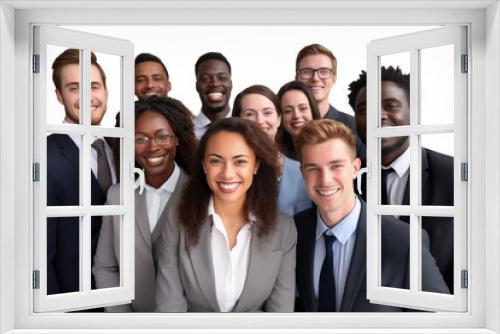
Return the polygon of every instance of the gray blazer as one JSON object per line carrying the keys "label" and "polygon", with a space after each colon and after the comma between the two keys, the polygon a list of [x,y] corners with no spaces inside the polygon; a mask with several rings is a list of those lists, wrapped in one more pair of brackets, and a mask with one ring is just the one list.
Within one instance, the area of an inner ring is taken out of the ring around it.
{"label": "gray blazer", "polygon": [[[221,312],[216,296],[214,272],[212,260],[210,230],[213,224],[210,217],[201,227],[198,243],[188,251],[186,247],[186,235],[184,230],[176,223],[175,210],[170,210],[158,246],[158,272],[156,282],[156,312]],[[242,292],[232,311],[237,312],[254,312],[258,311],[281,312],[292,312],[294,307],[295,285],[296,240],[297,234],[292,218],[284,214],[278,213],[276,229],[266,236],[259,237],[256,232],[257,227],[253,224],[247,274]]]}
{"label": "gray blazer", "polygon": [[[106,307],[105,312],[152,312],[154,308],[156,267],[156,250],[162,228],[165,223],[168,209],[176,206],[188,177],[181,169],[179,178],[175,189],[162,212],[152,233],[148,221],[145,192],[140,196],[137,189],[135,193],[135,299],[129,304]],[[120,221],[119,216],[104,216],[92,270],[95,277],[97,288],[116,287],[120,285],[120,265],[119,261],[120,247]],[[109,189],[107,199],[107,204],[119,204],[119,183]]]}

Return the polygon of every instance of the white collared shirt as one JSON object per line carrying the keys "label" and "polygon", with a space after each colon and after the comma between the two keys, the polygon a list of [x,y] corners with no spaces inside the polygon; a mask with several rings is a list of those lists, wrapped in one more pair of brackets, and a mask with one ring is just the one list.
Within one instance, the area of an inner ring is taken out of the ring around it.
{"label": "white collared shirt", "polygon": [[[387,175],[386,184],[388,204],[393,205],[402,205],[403,203],[404,195],[409,176],[410,158],[410,149],[408,148],[407,150],[392,162],[390,166],[385,168],[392,167],[394,171]],[[381,169],[385,169],[383,165]]]}
{"label": "white collared shirt", "polygon": [[153,231],[162,212],[175,189],[180,175],[180,170],[176,163],[174,163],[174,169],[172,174],[159,188],[155,188],[145,183],[144,187],[146,199],[146,205],[149,224],[151,233]]}
{"label": "white collared shirt", "polygon": [[[204,111],[200,111],[200,112],[195,118],[194,116],[193,122],[195,135],[198,140],[200,140],[212,122],[203,112]],[[225,116],[224,118],[230,118],[231,116],[231,110],[229,110]]]}
{"label": "white collared shirt", "polygon": [[251,222],[243,226],[238,233],[236,243],[232,249],[229,249],[229,244],[226,230],[223,221],[214,209],[213,199],[211,198],[208,209],[209,218],[211,215],[213,222],[213,227],[211,230],[211,245],[217,301],[222,312],[229,312],[233,309],[241,294],[243,289],[247,274],[249,258],[251,234]]}
{"label": "white collared shirt", "polygon": [[[96,137],[92,142],[98,139],[102,139],[104,143],[105,150],[108,163],[110,168],[112,184],[114,184],[117,182],[117,178],[114,166],[114,161],[113,152],[111,148],[107,142],[104,137]],[[97,151],[91,146],[91,170],[97,180],[98,177],[97,172],[98,168],[97,155]],[[68,135],[80,150],[80,135],[74,134],[68,134]],[[72,123],[64,122],[70,124]]]}

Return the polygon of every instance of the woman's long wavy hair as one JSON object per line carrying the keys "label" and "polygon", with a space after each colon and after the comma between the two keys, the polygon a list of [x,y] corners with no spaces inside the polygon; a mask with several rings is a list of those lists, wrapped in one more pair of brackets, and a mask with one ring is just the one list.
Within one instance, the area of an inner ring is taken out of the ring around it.
{"label": "woman's long wavy hair", "polygon": [[209,201],[212,195],[212,191],[208,185],[203,168],[203,162],[207,145],[210,139],[219,132],[227,132],[239,134],[243,137],[250,148],[254,151],[259,168],[248,191],[244,207],[244,213],[248,220],[250,212],[255,216],[258,236],[265,235],[272,231],[276,224],[279,167],[277,157],[277,150],[265,133],[253,122],[238,118],[226,118],[213,123],[201,139],[194,165],[194,172],[183,193],[178,209],[178,224],[185,229],[187,237],[187,248],[196,245],[199,238],[199,231],[202,225],[207,222]]}
{"label": "woman's long wavy hair", "polygon": [[[277,94],[280,104],[283,97],[288,91],[295,90],[299,91],[305,94],[309,103],[310,108],[313,120],[321,119],[321,117],[317,103],[313,95],[307,86],[301,82],[296,81],[292,81],[287,83],[281,87]],[[292,159],[297,160],[298,156],[295,148],[294,141],[290,133],[285,130],[283,118],[281,123],[276,136],[276,141],[281,152],[288,157]],[[284,115],[284,109],[283,112]]]}

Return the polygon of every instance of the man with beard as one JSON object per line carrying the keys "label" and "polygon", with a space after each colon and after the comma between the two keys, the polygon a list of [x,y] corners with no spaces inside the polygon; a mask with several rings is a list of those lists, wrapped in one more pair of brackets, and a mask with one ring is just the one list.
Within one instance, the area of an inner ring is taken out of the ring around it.
{"label": "man with beard", "polygon": [[161,60],[161,59],[154,55],[149,53],[141,53],[135,57],[135,94],[139,100],[144,100],[151,96],[155,96],[166,97],[171,89],[171,84],[169,80],[169,74],[167,69]]}
{"label": "man with beard", "polygon": [[200,97],[202,105],[200,114],[194,118],[195,135],[199,139],[201,138],[211,123],[219,119],[230,117],[230,112],[229,101],[232,89],[231,70],[231,66],[225,56],[217,52],[208,52],[199,57],[195,65],[196,83],[196,89]]}
{"label": "man with beard", "polygon": [[[53,294],[80,291],[80,221],[79,217],[54,217],[47,220],[47,294]],[[77,134],[61,134],[55,133],[47,137],[47,206],[76,206],[81,205],[80,192],[80,167],[81,136]],[[64,123],[80,125],[80,53],[78,49],[67,49],[56,58],[52,65],[53,73],[52,77],[58,101],[64,106],[65,113]],[[104,205],[106,197],[106,193],[110,185],[116,182],[116,176],[113,169],[112,150],[102,137],[98,137],[92,144],[91,155],[91,205]],[[97,61],[95,54],[91,53],[90,79],[91,83],[90,91],[91,125],[99,125],[106,111],[108,94],[105,73]],[[91,216],[91,258],[95,254],[101,223],[101,216]],[[94,288],[94,281],[92,277],[92,288]]]}
{"label": "man with beard", "polygon": [[[410,171],[410,160],[409,137],[391,137],[382,139],[381,143],[382,159],[382,184],[381,203],[392,205],[409,205],[410,191],[409,175]],[[422,163],[422,190],[421,205],[428,206],[453,206],[453,158],[423,147],[421,151]],[[381,126],[402,126],[410,124],[410,75],[402,73],[401,68],[387,67],[381,67]],[[422,227],[429,233],[431,251],[451,293],[454,289],[453,282],[453,217],[422,217]],[[350,84],[349,102],[355,113],[356,124],[360,138],[366,145],[366,115],[367,109],[366,72],[362,71],[358,79]],[[409,217],[403,215],[400,219],[408,222]]]}

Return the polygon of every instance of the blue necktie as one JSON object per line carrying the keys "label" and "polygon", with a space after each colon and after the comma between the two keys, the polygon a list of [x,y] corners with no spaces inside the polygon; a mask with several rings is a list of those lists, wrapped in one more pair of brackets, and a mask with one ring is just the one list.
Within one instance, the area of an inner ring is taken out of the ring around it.
{"label": "blue necktie", "polygon": [[335,296],[335,281],[333,269],[333,256],[332,245],[335,240],[335,236],[331,235],[323,234],[325,242],[326,254],[321,270],[320,274],[319,285],[318,308],[318,312],[335,312],[336,297]]}

